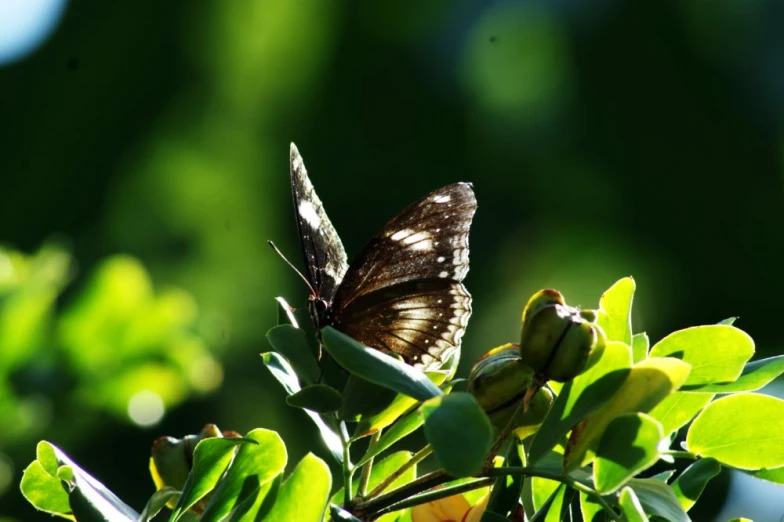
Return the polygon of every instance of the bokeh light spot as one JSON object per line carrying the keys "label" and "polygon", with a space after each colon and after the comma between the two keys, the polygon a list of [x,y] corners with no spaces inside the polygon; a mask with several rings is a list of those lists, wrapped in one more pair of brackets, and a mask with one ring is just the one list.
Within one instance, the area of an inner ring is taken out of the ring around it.
{"label": "bokeh light spot", "polygon": [[128,414],[131,420],[138,425],[143,426],[150,426],[158,423],[162,418],[165,412],[164,403],[160,396],[148,390],[144,390],[137,393],[130,398],[128,405]]}
{"label": "bokeh light spot", "polygon": [[64,11],[66,0],[5,0],[0,3],[0,66],[11,63],[27,56],[40,46],[52,34]]}
{"label": "bokeh light spot", "polygon": [[6,455],[0,452],[0,496],[2,496],[12,483],[14,474],[14,468],[13,461]]}

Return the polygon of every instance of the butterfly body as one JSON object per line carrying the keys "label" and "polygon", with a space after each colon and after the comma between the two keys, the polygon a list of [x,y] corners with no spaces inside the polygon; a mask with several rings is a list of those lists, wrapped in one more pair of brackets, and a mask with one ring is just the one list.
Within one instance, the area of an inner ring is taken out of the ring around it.
{"label": "butterfly body", "polygon": [[436,366],[458,347],[471,312],[471,296],[461,283],[468,270],[468,232],[477,204],[470,184],[459,183],[442,187],[409,206],[386,224],[349,266],[343,246],[308,178],[306,170],[296,147],[291,145],[291,178],[293,199],[304,259],[312,292],[308,305],[316,330],[331,325],[368,346],[399,355],[409,364],[425,369]]}

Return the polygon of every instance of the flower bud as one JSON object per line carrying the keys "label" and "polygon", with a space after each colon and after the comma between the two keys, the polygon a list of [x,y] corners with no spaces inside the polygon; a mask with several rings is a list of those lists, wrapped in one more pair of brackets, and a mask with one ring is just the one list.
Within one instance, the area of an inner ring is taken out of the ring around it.
{"label": "flower bud", "polygon": [[[567,382],[582,372],[591,353],[602,343],[603,335],[599,335],[600,328],[589,320],[597,315],[592,311],[583,311],[565,304],[561,295],[554,291],[541,291],[532,297],[523,314],[523,323],[521,335],[520,352],[524,362],[532,367],[541,380],[553,380],[559,382]],[[544,296],[550,297],[549,304]]]}
{"label": "flower bud", "polygon": [[553,393],[547,388],[540,388],[533,397],[529,403],[526,411],[520,411],[515,422],[516,427],[514,431],[517,437],[522,440],[536,432],[549,411],[554,399]]}
{"label": "flower bud", "polygon": [[477,361],[472,368],[468,377],[467,386],[467,391],[472,394],[483,409],[489,414],[513,399],[518,398],[522,400],[526,390],[533,381],[534,371],[522,362],[517,345],[507,344],[490,351]]}
{"label": "flower bud", "polygon": [[[160,437],[153,443],[149,467],[154,482],[158,490],[166,486],[170,486],[181,491],[190,472],[193,460],[193,453],[197,444],[203,439],[214,437],[242,437],[238,433],[231,431],[221,432],[215,424],[207,424],[198,435],[188,435],[179,440],[168,436]],[[167,505],[172,509],[176,499],[171,499]],[[199,504],[193,508],[197,511],[203,509],[203,505]]]}
{"label": "flower bud", "polygon": [[552,402],[552,393],[548,390],[539,390],[525,411],[522,404],[528,390],[533,385],[534,371],[523,362],[516,345],[508,344],[490,351],[475,363],[468,378],[467,390],[475,397],[487,414],[497,432],[506,428],[513,416],[517,413],[513,427],[525,436],[533,432],[542,421]]}
{"label": "flower bud", "polygon": [[556,304],[565,305],[565,300],[560,292],[553,289],[543,289],[534,294],[529,300],[523,311],[522,318],[522,324],[525,325],[527,321],[541,309],[544,307]]}

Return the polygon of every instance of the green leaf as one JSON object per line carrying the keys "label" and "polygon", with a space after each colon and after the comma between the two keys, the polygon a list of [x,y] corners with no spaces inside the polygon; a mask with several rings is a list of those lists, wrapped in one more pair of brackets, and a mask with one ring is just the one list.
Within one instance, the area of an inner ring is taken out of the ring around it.
{"label": "green leaf", "polygon": [[421,401],[442,395],[441,390],[436,386],[420,371],[376,349],[368,348],[346,335],[329,326],[322,330],[322,339],[327,350],[339,364],[349,371],[371,382],[383,386]]}
{"label": "green leaf", "polygon": [[268,515],[264,518],[265,522],[287,522],[291,521],[306,522],[321,522],[323,518],[331,488],[331,475],[325,462],[309,452],[298,464],[290,476],[283,484],[274,505]]}
{"label": "green leaf", "polygon": [[171,521],[176,521],[182,516],[193,506],[215,488],[232,459],[234,454],[234,450],[237,445],[243,443],[244,439],[211,437],[203,439],[196,445],[193,455],[193,466],[184,486],[180,497],[172,513]]}
{"label": "green leaf", "polygon": [[660,341],[651,349],[649,357],[674,357],[690,364],[693,368],[685,385],[699,385],[732,382],[739,378],[745,363],[754,355],[754,343],[750,336],[738,328],[726,325],[709,325],[689,328],[672,333]]}
{"label": "green leaf", "polygon": [[560,482],[539,477],[533,477],[530,479],[532,490],[533,503],[536,511],[536,516],[541,517],[540,512],[546,515],[558,497],[562,499],[565,486]]}
{"label": "green leaf", "polygon": [[384,432],[379,440],[369,448],[358,462],[357,466],[363,465],[390,447],[395,443],[420,427],[424,421],[421,415],[416,410],[411,412],[397,422],[388,430]]}
{"label": "green leaf", "polygon": [[701,393],[688,393],[680,391],[667,396],[655,407],[650,411],[650,415],[661,423],[666,436],[682,427],[692,420],[696,414],[710,402],[713,398],[715,394]]}
{"label": "green leaf", "polygon": [[[397,394],[392,402],[382,411],[374,415],[362,417],[356,427],[354,439],[371,434],[388,426],[394,423],[403,415],[417,407],[418,402],[407,395],[401,394]],[[441,385],[446,377],[446,373],[439,371],[428,372],[424,374],[437,386]],[[419,424],[415,425],[415,421],[409,421],[409,428],[416,429],[421,423],[421,418]],[[394,433],[402,433],[404,426],[402,426]],[[448,388],[451,389],[451,382]]]}
{"label": "green leaf", "polygon": [[329,506],[330,515],[333,522],[362,522],[361,520],[355,517],[337,505],[331,503]]}
{"label": "green leaf", "polygon": [[[245,444],[240,447],[227,473],[207,505],[200,522],[220,521],[237,505],[251,497],[255,500],[248,504],[253,504],[260,493],[269,493],[262,486],[271,481],[284,470],[287,460],[287,454],[284,442],[276,432],[262,429],[257,429],[248,433],[246,438],[256,442],[256,444]],[[249,513],[251,517],[256,513]]]}
{"label": "green leaf", "polygon": [[619,499],[619,505],[626,522],[647,522],[649,521],[639,500],[632,489],[626,486],[621,492]]}
{"label": "green leaf", "polygon": [[753,391],[760,389],[765,386],[784,373],[784,355],[751,362],[745,365],[741,374],[734,382],[699,385],[692,386],[688,385],[682,387],[684,391],[712,393],[735,393]]}
{"label": "green leaf", "polygon": [[638,412],[645,413],[649,411],[665,397],[676,390],[683,384],[689,373],[689,365],[676,359],[668,358],[656,358],[645,360],[633,367],[620,387],[608,402],[584,421],[581,425],[572,432],[564,459],[565,470],[572,470],[588,463],[592,458],[592,454],[607,426],[615,417],[627,413]]}
{"label": "green leaf", "polygon": [[283,317],[285,317],[289,324],[294,327],[299,328],[298,322],[296,318],[293,313],[293,309],[287,302],[283,297],[278,296],[275,299],[278,305],[277,309],[278,315],[277,321],[276,325],[288,324],[283,321]]}
{"label": "green leaf", "polygon": [[598,361],[573,380],[564,385],[550,409],[542,424],[533,439],[528,455],[529,465],[535,464],[551,450],[578,422],[597,409],[610,399],[625,380],[631,368],[631,355],[629,346],[616,342],[608,342]]}
{"label": "green leaf", "polygon": [[[75,505],[84,518],[104,517],[106,520],[136,522],[139,515],[103,485],[76,465],[64,452],[50,443],[43,441],[37,445],[37,459],[25,470],[21,484],[22,493],[34,507],[51,514],[71,518]],[[59,477],[65,478],[71,491],[70,496],[63,488],[64,483]]]}
{"label": "green leaf", "polygon": [[[368,491],[373,491],[379,484],[409,461],[411,460],[413,453],[406,451],[400,451],[391,454],[378,462],[374,462],[368,484]],[[416,465],[414,465],[394,481],[390,485],[386,490],[391,490],[410,482],[416,478]],[[344,493],[344,489],[342,486],[331,498],[332,503],[339,504],[343,501]],[[352,497],[357,494],[358,488],[357,480],[352,482]],[[359,468],[359,464],[355,467]]]}
{"label": "green leaf", "polygon": [[421,409],[424,419],[424,432],[433,449],[434,454],[437,460],[447,473],[456,477],[465,477],[476,474],[481,470],[485,457],[491,446],[494,432],[490,421],[473,396],[462,392],[456,392],[445,396],[434,398],[424,403]]}
{"label": "green leaf", "polygon": [[609,517],[604,510],[601,504],[597,502],[594,498],[583,493],[580,493],[580,505],[582,517],[582,520],[586,522],[609,522]]}
{"label": "green leaf", "polygon": [[[301,389],[297,376],[288,361],[282,356],[274,352],[269,352],[261,354],[263,362],[267,368],[283,387],[287,394],[290,395],[297,393]],[[325,422],[318,413],[308,410],[304,410],[318,428],[321,436],[332,456],[337,462],[342,463],[343,459],[343,448],[341,440],[338,436]]]}
{"label": "green leaf", "polygon": [[[487,506],[486,511],[509,517],[515,512],[520,500],[524,479],[521,475],[498,476],[494,483]],[[519,443],[512,443],[509,448],[504,463],[505,466],[522,466],[523,464],[518,449]]]}
{"label": "green leaf", "polygon": [[66,517],[71,515],[71,509],[68,500],[68,494],[64,489],[60,479],[46,471],[38,460],[31,463],[23,472],[20,488],[23,495],[36,509],[54,515]]}
{"label": "green leaf", "polygon": [[[350,374],[343,390],[343,404],[338,414],[340,419],[344,420],[355,421],[359,420],[362,415],[371,416],[376,415],[384,411],[398,395],[394,391],[370,382],[354,374]],[[365,434],[369,426],[357,430],[357,433]]]}
{"label": "green leaf", "polygon": [[661,517],[669,522],[689,522],[691,521],[670,487],[666,484],[660,481],[652,479],[633,479],[629,481],[628,486],[633,490],[644,509],[644,512],[651,516],[655,515]]}
{"label": "green leaf", "polygon": [[738,317],[729,317],[719,322],[718,324],[723,325],[727,325],[731,326],[737,321]]}
{"label": "green leaf", "polygon": [[164,486],[153,494],[147,503],[139,518],[139,522],[148,522],[156,516],[170,500],[175,499],[179,496],[180,491],[170,486]]}
{"label": "green leaf", "polygon": [[291,325],[283,324],[270,329],[267,333],[267,338],[270,344],[276,352],[284,356],[292,365],[296,369],[298,377],[305,382],[312,383],[318,381],[321,372],[306,337],[306,333],[302,330]]}
{"label": "green leaf", "polygon": [[286,403],[291,406],[322,413],[334,412],[341,408],[343,400],[342,395],[338,391],[331,387],[323,384],[315,384],[306,387],[295,393],[286,397]]}
{"label": "green leaf", "polygon": [[756,470],[740,470],[751,476],[774,483],[779,484],[784,484],[784,467],[779,467],[779,468]]}
{"label": "green leaf", "polygon": [[659,457],[658,445],[664,437],[661,426],[658,421],[647,415],[640,413],[632,413],[617,417],[610,422],[601,439],[596,452],[596,458],[593,471],[596,488],[599,493],[606,494],[614,492],[623,486],[627,480],[656,463]]}
{"label": "green leaf", "polygon": [[784,465],[784,400],[764,395],[749,393],[748,394],[732,395],[719,399],[708,405],[694,421],[689,430],[686,441],[690,451],[705,457],[712,457],[722,463],[741,469],[777,468]]}
{"label": "green leaf", "polygon": [[631,346],[632,342],[631,309],[636,285],[634,279],[629,276],[618,281],[601,296],[598,321],[599,326],[603,329],[608,341],[616,341]]}
{"label": "green leaf", "polygon": [[698,460],[692,464],[685,470],[681,474],[672,484],[672,488],[682,507],[687,511],[694,505],[709,481],[720,473],[722,467],[716,460],[709,458]]}
{"label": "green leaf", "polygon": [[646,333],[642,332],[643,333],[634,334],[632,338],[632,345],[633,361],[635,364],[647,358],[650,345],[650,341]]}

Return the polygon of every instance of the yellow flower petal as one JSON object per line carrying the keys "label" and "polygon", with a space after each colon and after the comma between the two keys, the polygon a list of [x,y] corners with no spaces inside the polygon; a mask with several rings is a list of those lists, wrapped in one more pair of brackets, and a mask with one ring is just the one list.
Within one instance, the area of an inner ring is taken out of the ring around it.
{"label": "yellow flower petal", "polygon": [[462,495],[455,495],[450,497],[419,505],[414,507],[411,512],[412,522],[461,522],[471,507]]}

